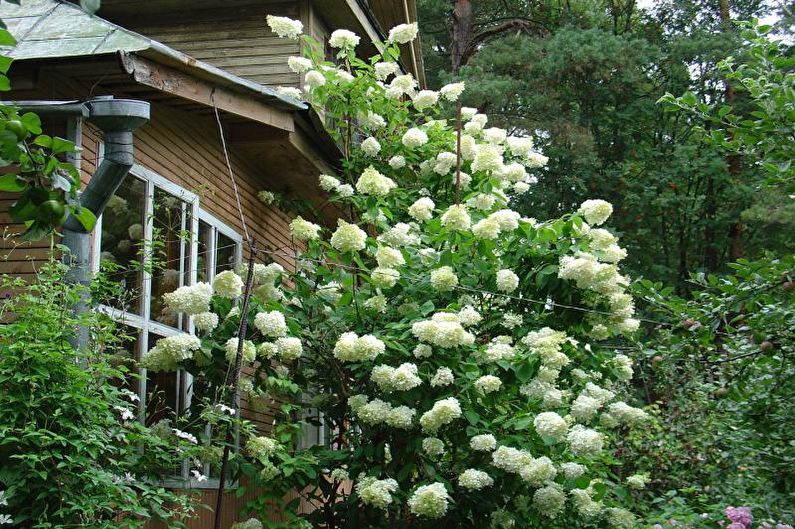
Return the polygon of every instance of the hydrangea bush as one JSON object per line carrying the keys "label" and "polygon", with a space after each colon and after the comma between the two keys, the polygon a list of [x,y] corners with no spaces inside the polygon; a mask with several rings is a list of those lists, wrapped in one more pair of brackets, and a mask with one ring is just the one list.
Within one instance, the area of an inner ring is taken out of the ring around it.
{"label": "hydrangea bush", "polygon": [[[488,117],[472,108],[460,108],[460,130],[450,113],[464,89],[463,83],[448,84],[438,92],[419,89],[417,81],[398,66],[399,46],[417,37],[416,24],[392,28],[380,54],[366,61],[355,56],[360,37],[342,29],[328,39],[337,61],[325,61],[322,45],[303,35],[300,22],[269,16],[270,29],[284,38],[302,38],[305,56],[289,59],[290,68],[304,77],[304,90],[283,90],[284,95],[302,98],[323,114],[343,152],[342,171],[318,179],[341,215],[337,226],[321,226],[298,216],[290,225],[296,259],[290,271],[276,264],[254,264],[254,298],[249,315],[241,315],[233,303],[243,290],[243,279],[230,271],[219,275],[213,284],[180,288],[165,299],[171,307],[192,316],[200,337],[179,336],[162,340],[143,359],[149,369],[185,368],[220,387],[238,346],[234,333],[242,316],[248,317],[250,333],[243,349],[248,376],[241,383],[248,400],[275,416],[269,435],[249,438],[243,451],[257,463],[240,467],[268,490],[249,506],[264,515],[292,489],[309,502],[309,512],[297,513],[298,499],[288,502],[285,525],[324,527],[509,527],[635,526],[634,516],[620,505],[626,486],[610,481],[610,440],[646,415],[618,398],[633,374],[631,359],[599,344],[604,340],[628,335],[638,328],[627,280],[617,265],[626,254],[605,224],[613,207],[603,200],[588,200],[576,211],[553,220],[527,219],[510,208],[513,197],[527,192],[547,158],[535,150],[530,135],[488,126]],[[321,418],[327,445],[302,448],[298,414]]]}

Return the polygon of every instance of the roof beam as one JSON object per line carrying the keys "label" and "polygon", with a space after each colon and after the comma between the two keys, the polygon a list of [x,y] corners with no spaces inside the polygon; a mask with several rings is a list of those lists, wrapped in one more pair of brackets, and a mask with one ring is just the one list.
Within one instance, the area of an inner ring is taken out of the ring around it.
{"label": "roof beam", "polygon": [[136,82],[166,93],[212,107],[213,105],[219,109],[266,125],[290,132],[295,130],[294,120],[291,113],[278,109],[234,91],[211,84],[187,75],[179,70],[155,62],[132,53],[120,52],[121,62],[124,69]]}

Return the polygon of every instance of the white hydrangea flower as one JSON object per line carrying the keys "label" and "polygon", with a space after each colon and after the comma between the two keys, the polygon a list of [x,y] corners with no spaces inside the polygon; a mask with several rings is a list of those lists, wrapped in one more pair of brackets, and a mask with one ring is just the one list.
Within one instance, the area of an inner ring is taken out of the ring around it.
{"label": "white hydrangea flower", "polygon": [[[358,121],[363,128],[370,130],[377,130],[382,128],[387,125],[384,117],[369,110],[365,113],[359,113],[357,116]],[[379,149],[380,151],[380,144]]]}
{"label": "white hydrangea flower", "polygon": [[478,221],[472,228],[472,233],[476,238],[486,240],[494,240],[500,235],[500,223],[494,217],[488,217]]}
{"label": "white hydrangea flower", "polygon": [[483,394],[488,394],[499,390],[502,385],[502,381],[498,377],[491,375],[482,376],[475,380],[474,384],[477,389]]}
{"label": "white hydrangea flower", "polygon": [[459,485],[464,488],[470,490],[479,490],[493,485],[494,481],[486,472],[474,469],[468,469],[459,475],[458,480]]}
{"label": "white hydrangea flower", "polygon": [[496,201],[496,197],[492,194],[488,193],[479,193],[466,201],[467,205],[472,208],[484,211],[491,209]]}
{"label": "white hydrangea flower", "polygon": [[261,312],[256,314],[254,321],[255,328],[261,332],[265,336],[275,338],[286,335],[288,329],[284,315],[280,312],[276,310],[269,312]]}
{"label": "white hydrangea flower", "polygon": [[306,58],[294,56],[288,58],[288,68],[295,73],[304,73],[310,70],[313,66],[312,61]]}
{"label": "white hydrangea flower", "polygon": [[640,490],[644,489],[650,480],[649,479],[648,475],[642,474],[637,474],[626,477],[626,482],[629,487],[636,490]]}
{"label": "white hydrangea flower", "polygon": [[499,446],[492,454],[492,465],[507,472],[518,473],[533,460],[533,457],[526,451],[507,446]]}
{"label": "white hydrangea flower", "polygon": [[544,516],[550,518],[554,518],[563,511],[566,498],[565,493],[559,485],[553,483],[537,490],[533,496],[533,506]]}
{"label": "white hydrangea flower", "polygon": [[356,190],[360,193],[366,195],[381,196],[385,196],[393,189],[397,187],[393,180],[383,175],[370,165],[361,175],[356,184]]}
{"label": "white hydrangea flower", "polygon": [[504,312],[502,320],[502,325],[508,329],[513,329],[523,325],[523,315],[510,312]]}
{"label": "white hydrangea flower", "polygon": [[421,238],[414,232],[416,231],[410,224],[402,223],[397,223],[395,226],[383,233],[378,237],[378,241],[384,244],[395,247],[405,247],[419,244]]}
{"label": "white hydrangea flower", "polygon": [[468,161],[473,160],[475,155],[477,151],[477,143],[474,137],[468,134],[462,134],[461,139],[461,151],[462,159]]}
{"label": "white hydrangea flower", "polygon": [[496,439],[493,435],[489,434],[482,434],[474,436],[470,439],[470,448],[476,451],[492,451],[496,449]]}
{"label": "white hydrangea flower", "polygon": [[462,412],[459,401],[453,397],[436,401],[431,409],[423,414],[420,419],[420,424],[424,432],[434,434],[443,426],[451,423],[456,419],[461,418]]}
{"label": "white hydrangea flower", "polygon": [[474,116],[478,114],[478,110],[477,108],[467,107],[462,107],[461,110],[462,120],[466,121],[471,120]]}
{"label": "white hydrangea flower", "polygon": [[617,354],[611,361],[612,366],[615,368],[618,379],[626,381],[631,380],[633,376],[632,361],[628,356],[621,354]]}
{"label": "white hydrangea flower", "polygon": [[338,29],[333,31],[328,41],[330,46],[336,48],[354,49],[360,42],[360,37],[353,32],[345,29]]}
{"label": "white hydrangea flower", "polygon": [[[257,352],[255,344],[249,340],[245,340],[243,343],[242,356],[243,365],[255,362]],[[228,340],[225,345],[225,358],[231,363],[235,362],[236,358],[239,340],[236,336]]]}
{"label": "white hydrangea flower", "polygon": [[342,252],[359,251],[365,249],[367,235],[363,230],[356,225],[348,223],[341,219],[338,219],[338,227],[330,239],[330,244],[336,249]]}
{"label": "white hydrangea flower", "polygon": [[406,406],[400,406],[392,409],[387,416],[385,421],[387,425],[396,428],[405,429],[407,430],[412,428],[413,424],[413,419],[417,412],[413,409]]}
{"label": "white hydrangea flower", "polygon": [[355,489],[363,503],[375,507],[379,509],[386,510],[393,500],[392,495],[398,488],[398,484],[395,480],[390,478],[381,480],[371,477],[363,477],[355,484]]}
{"label": "white hydrangea flower", "polygon": [[389,32],[387,42],[392,43],[405,44],[414,40],[418,34],[418,28],[417,23],[411,23],[409,24],[401,24],[392,28]]}
{"label": "white hydrangea flower", "polygon": [[209,283],[199,282],[194,285],[180,287],[174,291],[163,295],[164,302],[168,308],[175,312],[181,312],[189,315],[193,315],[209,311],[209,308],[213,293],[212,287]]}
{"label": "white hydrangea flower", "polygon": [[531,169],[535,169],[540,168],[546,166],[549,160],[547,156],[537,152],[530,152],[523,161],[526,167]]}
{"label": "white hydrangea flower", "polygon": [[443,441],[437,438],[433,437],[425,437],[422,442],[422,449],[428,456],[434,457],[441,456],[445,451],[445,447]]}
{"label": "white hydrangea flower", "polygon": [[376,288],[387,289],[394,287],[400,277],[400,272],[396,269],[381,267],[376,267],[371,271],[370,280]]}
{"label": "white hydrangea flower", "polygon": [[511,136],[506,138],[507,145],[510,151],[514,156],[523,157],[527,157],[532,152],[533,146],[533,140],[529,137],[521,137]]}
{"label": "white hydrangea flower", "polygon": [[339,338],[334,347],[333,353],[336,358],[344,362],[355,362],[373,360],[385,351],[385,343],[374,336],[366,335],[359,337],[356,333],[350,332],[345,332]]}
{"label": "white hydrangea flower", "polygon": [[650,417],[648,415],[644,410],[627,405],[625,402],[620,401],[613,403],[608,406],[609,413],[618,421],[631,426],[636,425],[645,421]]}
{"label": "white hydrangea flower", "polygon": [[366,300],[363,305],[365,309],[378,313],[385,313],[387,306],[387,300],[385,296],[381,295],[376,295]]}
{"label": "white hydrangea flower", "polygon": [[448,348],[457,347],[463,345],[472,345],[475,340],[474,335],[466,331],[461,324],[457,314],[445,313],[437,313],[432,316],[431,320],[424,320],[416,322],[412,325],[412,333],[422,341],[427,342],[442,348]]}
{"label": "white hydrangea flower", "polygon": [[618,529],[634,529],[637,525],[635,516],[628,510],[620,508],[609,508],[607,511],[607,520],[610,527]]}
{"label": "white hydrangea flower", "polygon": [[341,184],[337,189],[338,195],[342,198],[347,198],[354,195],[354,191],[353,187],[349,184]]}
{"label": "white hydrangea flower", "polygon": [[310,89],[315,88],[322,86],[326,84],[326,78],[320,71],[316,70],[311,70],[307,72],[306,71],[304,79],[306,84]]}
{"label": "white hydrangea flower", "polygon": [[290,224],[291,236],[293,238],[300,241],[306,241],[318,239],[321,228],[320,226],[311,222],[307,221],[300,216],[298,216],[292,220]]}
{"label": "white hydrangea flower", "polygon": [[463,92],[465,88],[465,82],[458,82],[456,83],[450,83],[443,86],[440,90],[440,95],[448,101],[453,102],[457,101]]}
{"label": "white hydrangea flower", "polygon": [[381,149],[381,146],[377,139],[371,136],[367,138],[362,142],[360,147],[365,154],[370,157],[374,157],[377,156]]}
{"label": "white hydrangea flower", "polygon": [[414,127],[407,130],[402,137],[401,141],[403,145],[409,148],[414,148],[419,147],[425,145],[428,141],[428,137],[426,133],[422,130],[418,128]]}
{"label": "white hydrangea flower", "polygon": [[319,185],[323,190],[328,192],[335,191],[341,184],[340,180],[332,176],[325,174],[321,174],[319,177]]}
{"label": "white hydrangea flower", "polygon": [[577,463],[569,462],[561,464],[561,470],[563,471],[564,477],[568,480],[574,480],[582,476],[587,470],[585,466]]}
{"label": "white hydrangea flower", "polygon": [[463,231],[470,229],[471,223],[471,219],[469,214],[465,205],[451,205],[443,215],[442,214],[441,221],[442,225],[452,230]]}
{"label": "white hydrangea flower", "polygon": [[405,264],[405,260],[400,250],[386,246],[378,246],[375,255],[375,257],[379,267],[394,268]]}
{"label": "white hydrangea flower", "polygon": [[534,422],[534,426],[537,433],[544,438],[548,438],[557,442],[564,440],[568,432],[568,424],[561,416],[554,412],[542,412],[535,417]]}
{"label": "white hydrangea flower", "polygon": [[303,25],[300,21],[291,19],[287,17],[282,17],[270,15],[267,14],[266,21],[272,32],[273,32],[281,38],[297,39],[303,33]]}
{"label": "white hydrangea flower", "polygon": [[198,331],[207,332],[211,331],[216,328],[219,322],[219,318],[217,314],[207,311],[209,312],[202,312],[194,315],[193,318],[194,326]]}
{"label": "white hydrangea flower", "polygon": [[506,141],[507,135],[507,131],[504,129],[496,127],[491,127],[483,131],[483,136],[485,140],[489,143],[497,145],[502,143]]}
{"label": "white hydrangea flower", "polygon": [[377,62],[374,66],[375,75],[378,80],[384,81],[391,75],[395,74],[399,69],[398,64],[393,62]]}
{"label": "white hydrangea flower", "polygon": [[588,223],[592,225],[601,225],[609,218],[613,211],[613,206],[607,201],[596,199],[589,199],[582,203],[578,209],[577,213],[583,216]]}
{"label": "white hydrangea flower", "polygon": [[410,510],[415,515],[427,518],[436,519],[441,518],[447,511],[450,498],[443,484],[438,482],[428,485],[424,485],[417,488],[407,502]]}
{"label": "white hydrangea flower", "polygon": [[432,354],[432,349],[430,345],[424,344],[418,344],[413,351],[414,356],[421,359],[430,357]]}
{"label": "white hydrangea flower", "polygon": [[398,75],[391,81],[389,87],[397,92],[398,95],[407,94],[413,94],[416,87],[417,83],[412,74],[408,73],[409,74]]}
{"label": "white hydrangea flower", "polygon": [[154,372],[165,371],[172,371],[176,369],[178,363],[193,357],[193,352],[201,348],[201,341],[198,337],[183,333],[177,335],[171,336],[158,340],[154,348],[144,354],[141,360],[141,366]]}
{"label": "white hydrangea flower", "polygon": [[386,393],[397,391],[407,391],[415,388],[422,384],[422,381],[417,374],[418,370],[416,364],[410,363],[403,363],[397,368],[383,364],[376,366],[372,369],[370,378],[380,389]]}
{"label": "white hydrangea flower", "polygon": [[456,165],[457,161],[457,157],[455,153],[449,152],[440,152],[437,156],[433,169],[434,172],[442,176],[448,174],[452,168]]}
{"label": "white hydrangea flower", "polygon": [[604,436],[600,433],[594,430],[586,428],[580,425],[575,425],[568,431],[567,439],[570,449],[575,455],[587,457],[598,455],[602,451],[604,444]]}
{"label": "white hydrangea flower", "polygon": [[578,514],[587,519],[592,519],[599,515],[602,511],[602,506],[600,502],[595,502],[592,498],[594,491],[591,487],[584,489],[580,489],[576,488],[569,491],[571,498],[571,502]]}
{"label": "white hydrangea flower", "polygon": [[576,419],[582,421],[589,421],[595,417],[597,412],[601,405],[599,401],[588,395],[583,393],[578,396],[571,405],[570,414]]}
{"label": "white hydrangea flower", "polygon": [[216,295],[229,299],[233,299],[241,296],[244,284],[241,278],[234,272],[230,270],[226,270],[216,275],[213,282],[213,289]]}
{"label": "white hydrangea flower", "polygon": [[439,93],[435,91],[431,90],[421,90],[414,96],[412,100],[413,104],[416,109],[421,111],[431,107],[437,104],[439,97]]}
{"label": "white hydrangea flower", "polygon": [[451,291],[457,287],[459,283],[458,278],[451,266],[445,266],[432,270],[430,276],[430,281],[432,288],[438,292],[447,292]]}
{"label": "white hydrangea flower", "polygon": [[[499,172],[503,166],[502,149],[498,146],[487,144],[477,145],[475,154],[471,166],[471,171],[476,172],[481,171],[489,173]],[[468,125],[472,124],[471,121]]]}
{"label": "white hydrangea flower", "polygon": [[519,278],[513,271],[506,269],[500,269],[496,275],[496,286],[499,291],[509,293],[517,289],[519,285]]}
{"label": "white hydrangea flower", "polygon": [[426,221],[431,219],[433,215],[433,211],[435,207],[433,200],[427,197],[422,197],[414,202],[408,209],[408,214],[417,221]]}
{"label": "white hydrangea flower", "polygon": [[451,369],[447,367],[439,367],[431,379],[430,384],[433,387],[442,387],[450,385],[454,382],[454,377],[453,373]]}
{"label": "white hydrangea flower", "polygon": [[551,460],[546,455],[532,460],[525,465],[520,469],[519,473],[523,480],[534,487],[539,487],[552,480],[556,476],[557,472]]}
{"label": "white hydrangea flower", "polygon": [[459,320],[463,326],[467,327],[479,324],[483,318],[472,305],[467,305],[461,309],[458,314]]}
{"label": "white hydrangea flower", "polygon": [[388,163],[391,168],[396,170],[405,167],[406,163],[405,157],[401,155],[395,155],[389,159]]}

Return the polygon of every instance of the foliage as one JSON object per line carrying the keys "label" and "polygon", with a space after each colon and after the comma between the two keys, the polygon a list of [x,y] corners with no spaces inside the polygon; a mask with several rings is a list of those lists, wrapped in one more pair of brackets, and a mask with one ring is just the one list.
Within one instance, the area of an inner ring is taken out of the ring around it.
{"label": "foliage", "polygon": [[643,341],[643,356],[637,384],[648,402],[655,405],[664,419],[650,423],[645,438],[631,437],[622,443],[629,461],[634,462],[625,472],[650,471],[654,478],[644,498],[657,512],[658,520],[675,517],[681,522],[697,522],[702,512],[710,516],[700,522],[707,528],[707,520],[715,521],[724,505],[748,505],[759,517],[791,522],[795,516],[791,499],[795,491],[795,448],[792,443],[791,420],[795,409],[788,383],[794,373],[793,353],[795,313],[795,257],[791,257],[753,261],[742,260],[731,265],[734,274],[723,276],[693,276],[695,292],[685,299],[674,296],[670,289],[644,280],[637,284],[637,294],[649,303],[647,315],[670,322],[670,327],[656,332]]}
{"label": "foliage", "polygon": [[[87,294],[80,286],[69,285],[64,281],[65,267],[50,261],[40,272],[37,281],[28,284],[5,277],[2,284],[3,290],[13,289],[16,295],[1,302],[0,315],[6,323],[0,327],[0,484],[7,504],[1,511],[20,526],[42,528],[85,526],[96,527],[142,527],[149,518],[167,521],[169,527],[183,527],[179,520],[192,512],[190,496],[167,491],[159,481],[165,469],[175,468],[185,458],[194,457],[196,446],[180,439],[168,428],[149,429],[135,420],[137,395],[120,387],[127,372],[111,363],[113,350],[121,344],[118,326],[97,311],[75,318],[70,309]],[[89,329],[92,342],[88,350],[75,350],[70,344],[79,325]]]}
{"label": "foliage", "polygon": [[[456,130],[439,118],[444,104],[454,103],[464,85],[447,85],[438,92],[418,91],[411,75],[397,75],[398,43],[414,39],[415,26],[394,28],[382,54],[364,62],[354,54],[358,36],[341,30],[330,36],[339,65],[325,59],[324,46],[304,36],[307,58],[291,58],[290,67],[306,76],[305,98],[324,112],[345,155],[340,175],[321,175],[320,184],[347,215],[328,238],[326,229],[298,217],[291,222],[296,267],[288,271],[273,263],[239,271],[242,277],[252,276],[256,286],[250,313],[241,315],[228,301],[243,293],[243,279],[225,271],[210,285],[183,287],[165,300],[172,309],[193,315],[195,322],[213,321],[194,343],[188,336],[161,340],[142,360],[147,369],[167,370],[181,367],[220,390],[239,344],[233,337],[240,317],[246,317],[250,343],[241,346],[248,375],[241,384],[251,402],[270,405],[275,416],[270,434],[245,440],[245,452],[255,463],[238,461],[239,468],[266,491],[248,504],[269,527],[470,527],[543,525],[551,527],[634,526],[633,514],[621,508],[628,496],[626,485],[616,481],[611,467],[620,463],[604,447],[646,417],[643,411],[616,400],[632,375],[631,360],[599,342],[632,334],[638,325],[617,264],[625,255],[610,232],[601,227],[613,210],[605,200],[585,201],[577,211],[549,221],[522,218],[507,205],[530,186],[546,158],[532,148],[532,138],[484,126],[488,117],[467,108],[460,161],[456,155]],[[302,425],[298,415],[322,418],[330,444],[305,448],[297,443]],[[269,16],[273,31],[291,37],[300,32],[300,22]],[[274,503],[285,505],[285,520],[268,520]],[[308,514],[297,509],[302,499],[314,507]]]}
{"label": "foliage", "polygon": [[677,98],[668,93],[660,100],[671,108],[685,110],[705,122],[694,129],[709,144],[715,145],[729,153],[746,156],[748,161],[759,164],[768,175],[768,183],[782,186],[787,190],[795,189],[795,169],[792,168],[795,120],[795,78],[792,74],[795,58],[790,57],[785,46],[779,42],[770,40],[767,36],[771,28],[754,22],[743,24],[745,28],[741,35],[745,41],[737,57],[730,56],[716,65],[733,87],[750,98],[750,111],[738,111],[737,106],[720,102],[699,101],[697,95],[689,91]]}
{"label": "foliage", "polygon": [[[718,272],[738,257],[757,258],[768,249],[782,254],[794,250],[789,234],[795,226],[790,199],[782,192],[756,192],[766,175],[751,159],[737,171],[724,148],[702,142],[696,128],[703,123],[684,114],[667,112],[656,101],[666,93],[680,94],[688,91],[718,107],[726,103],[723,72],[716,65],[731,55],[744,62],[740,35],[719,18],[716,1],[660,0],[648,9],[639,9],[636,2],[586,1],[563,2],[478,2],[474,14],[475,31],[490,27],[490,20],[528,18],[546,30],[540,32],[530,28],[503,32],[482,43],[460,72],[468,87],[463,97],[464,104],[481,108],[497,126],[537,132],[539,145],[551,161],[538,175],[539,182],[515,208],[536,217],[553,217],[569,210],[589,196],[609,197],[617,211],[613,223],[629,253],[626,266],[633,274],[671,283],[681,292],[687,291],[690,271]],[[418,5],[429,81],[434,88],[450,79],[450,2],[427,0]],[[732,17],[744,21],[766,13],[762,2],[730,1]],[[745,93],[738,93],[733,107],[742,120],[751,119]],[[490,8],[501,16],[490,19]]]}
{"label": "foliage", "polygon": [[[64,156],[77,152],[74,143],[64,139],[43,134],[39,117],[31,112],[20,114],[19,109],[11,105],[0,105],[0,165],[2,169],[0,176],[0,192],[13,193],[17,198],[7,211],[14,222],[24,223],[26,228],[24,235],[26,239],[41,239],[63,223],[71,213],[89,232],[96,222],[95,215],[89,209],[81,207],[77,193],[79,189],[79,173],[73,165]],[[0,91],[8,91],[11,87],[7,74],[12,62],[12,58],[0,54]],[[17,42],[0,20],[0,47],[14,46]]]}

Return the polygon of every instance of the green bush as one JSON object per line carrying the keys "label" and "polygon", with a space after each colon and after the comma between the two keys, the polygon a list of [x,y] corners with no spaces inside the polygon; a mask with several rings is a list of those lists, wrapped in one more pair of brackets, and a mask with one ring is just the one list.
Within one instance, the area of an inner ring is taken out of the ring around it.
{"label": "green bush", "polygon": [[[47,528],[85,526],[94,527],[140,527],[150,518],[166,520],[169,527],[181,527],[180,518],[192,511],[190,497],[166,490],[157,480],[164,468],[174,468],[196,448],[188,442],[177,439],[169,429],[150,430],[136,420],[136,397],[118,384],[126,374],[123,368],[113,367],[113,351],[120,346],[119,328],[101,313],[91,312],[76,319],[70,309],[83,293],[82,288],[64,282],[65,267],[51,262],[40,273],[36,282],[25,286],[20,280],[2,279],[3,290],[12,289],[16,294],[0,304],[0,315],[7,324],[0,326],[0,486],[8,504],[0,508],[15,524],[26,527]],[[69,343],[79,325],[88,327],[92,345],[86,350],[77,350]]]}

